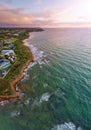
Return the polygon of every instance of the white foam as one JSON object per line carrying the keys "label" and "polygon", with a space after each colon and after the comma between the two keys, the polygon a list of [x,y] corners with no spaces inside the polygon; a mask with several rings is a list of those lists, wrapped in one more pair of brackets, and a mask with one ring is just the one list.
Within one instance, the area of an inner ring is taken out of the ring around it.
{"label": "white foam", "polygon": [[19,88],[17,84],[15,87],[15,88],[17,92],[19,92]]}
{"label": "white foam", "polygon": [[50,95],[47,91],[47,93],[44,93],[41,97],[39,102],[41,103],[45,101],[47,102],[49,99],[51,95],[51,93]]}
{"label": "white foam", "polygon": [[28,99],[24,102],[25,105],[29,105],[30,102],[30,98]]}
{"label": "white foam", "polygon": [[[25,69],[23,73],[24,74],[24,78],[20,81],[22,81],[29,78],[29,74],[28,76],[27,71],[28,69],[33,67],[37,64],[39,64],[40,68],[42,68],[42,65],[50,63],[49,62],[46,58],[46,56],[43,51],[38,49],[38,48],[31,44],[30,45],[31,37],[27,38],[29,39],[24,40],[24,44],[29,47],[31,51],[34,56],[34,62],[31,62],[29,66]],[[32,35],[32,37],[33,37],[33,36]]]}
{"label": "white foam", "polygon": [[51,129],[54,130],[82,130],[82,128],[80,127],[76,128],[75,124],[74,124],[71,122],[66,123],[66,122],[63,124],[59,124],[61,125],[53,126],[55,127]]}
{"label": "white foam", "polygon": [[22,100],[25,94],[24,93],[20,91],[19,98],[21,100]]}
{"label": "white foam", "polygon": [[48,87],[48,84],[46,83],[45,82],[43,86],[44,88]]}
{"label": "white foam", "polygon": [[47,64],[49,64],[49,60],[45,59],[44,62]]}
{"label": "white foam", "polygon": [[62,79],[65,83],[66,79],[65,78]]}
{"label": "white foam", "polygon": [[36,62],[34,62],[30,64],[29,67],[29,68],[32,67],[38,63]]}
{"label": "white foam", "polygon": [[81,126],[80,128],[79,126],[77,130],[82,130]]}
{"label": "white foam", "polygon": [[44,102],[50,101],[49,100],[49,99],[52,94],[51,95],[48,91],[47,93],[45,93],[39,98],[41,99],[36,98],[33,103],[32,105],[32,109],[33,108],[37,106],[39,106]]}
{"label": "white foam", "polygon": [[53,53],[55,52],[50,52],[51,55],[55,54]]}
{"label": "white foam", "polygon": [[42,68],[42,66],[40,65],[41,70]]}
{"label": "white foam", "polygon": [[1,100],[0,105],[3,106],[9,103],[9,101],[7,100],[3,101],[2,102]]}
{"label": "white foam", "polygon": [[11,117],[16,117],[20,115],[21,114],[20,111],[13,111],[15,112],[11,112]]}
{"label": "white foam", "polygon": [[28,40],[25,40],[25,45],[29,47],[32,52],[32,53],[34,56],[34,63],[31,63],[29,67],[32,67],[37,64],[42,65],[48,63],[50,62],[44,58],[46,58],[46,54],[45,56],[44,51],[40,50],[36,47],[34,45],[30,44],[30,40],[26,41]]}

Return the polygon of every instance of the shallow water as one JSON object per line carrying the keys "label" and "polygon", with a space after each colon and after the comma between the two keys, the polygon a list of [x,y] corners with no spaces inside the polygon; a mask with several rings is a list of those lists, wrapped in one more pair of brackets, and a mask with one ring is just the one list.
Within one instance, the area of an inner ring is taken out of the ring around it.
{"label": "shallow water", "polygon": [[57,130],[91,130],[91,73],[91,29],[46,29],[42,32],[35,32],[30,35],[32,35],[26,42],[29,46],[35,56],[35,62],[30,64],[30,66],[28,67],[27,75],[21,82],[23,84],[27,84],[28,88],[23,89],[22,92],[23,97],[22,100],[17,101],[13,103],[5,105],[0,107],[0,130]]}

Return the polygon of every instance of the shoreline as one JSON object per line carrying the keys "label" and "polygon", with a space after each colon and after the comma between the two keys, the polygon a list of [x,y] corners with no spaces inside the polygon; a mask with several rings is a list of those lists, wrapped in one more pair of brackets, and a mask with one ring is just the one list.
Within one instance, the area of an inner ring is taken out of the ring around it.
{"label": "shoreline", "polygon": [[[22,67],[19,75],[16,79],[11,81],[10,84],[11,89],[12,93],[12,95],[8,95],[4,96],[5,95],[0,95],[0,102],[3,101],[12,99],[19,98],[20,94],[19,91],[16,91],[16,86],[20,80],[21,81],[24,77],[24,73],[23,75],[24,70],[28,67],[30,63],[34,61],[34,56],[31,51],[31,49],[27,46],[29,45],[26,45],[25,40],[27,40],[30,36],[30,34],[28,38],[23,40],[22,43],[23,41],[23,46],[26,46],[27,48],[27,49],[29,52],[31,59],[28,60]],[[32,58],[31,56],[32,54]]]}

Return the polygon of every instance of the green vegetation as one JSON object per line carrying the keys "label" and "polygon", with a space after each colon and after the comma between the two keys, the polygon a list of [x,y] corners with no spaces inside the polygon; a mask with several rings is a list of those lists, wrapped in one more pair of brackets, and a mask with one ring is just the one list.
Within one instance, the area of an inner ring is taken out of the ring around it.
{"label": "green vegetation", "polygon": [[16,41],[18,39],[16,38],[11,38],[10,41],[10,43],[12,43]]}
{"label": "green vegetation", "polygon": [[25,33],[20,34],[19,39],[14,43],[16,47],[15,52],[17,56],[17,60],[12,66],[9,72],[6,76],[5,79],[10,82],[11,80],[16,78],[20,73],[20,71],[22,67],[24,64],[25,63],[32,58],[32,53],[30,56],[30,52],[29,49],[25,46],[24,46],[22,41],[28,37],[29,35],[27,32]]}
{"label": "green vegetation", "polygon": [[4,79],[0,79],[0,95],[10,95],[11,94],[11,90],[9,82]]}
{"label": "green vegetation", "polygon": [[31,59],[32,57],[32,55],[29,50],[25,45],[24,47],[23,40],[29,37],[29,33],[28,32],[24,32],[19,35],[19,38],[16,39],[14,43],[16,47],[15,50],[16,55],[17,59],[15,63],[13,64],[12,65],[9,72],[8,73],[5,77],[4,79],[0,79],[0,95],[10,95],[11,93],[10,84],[8,83],[12,82],[10,81],[17,78],[17,76],[19,76],[21,69],[27,61]]}
{"label": "green vegetation", "polygon": [[[9,39],[10,39],[10,45],[12,42],[15,46],[15,51],[14,49],[17,59],[14,63],[10,63],[12,64],[10,68],[8,73],[7,74],[4,78],[5,79],[0,79],[0,95],[11,95],[12,93],[10,83],[13,79],[14,80],[20,75],[22,67],[29,61],[32,60],[32,54],[28,48],[29,47],[27,47],[23,44],[23,40],[29,37],[29,33],[31,32],[38,31],[43,31],[43,29],[39,28],[5,28],[7,29],[2,28],[1,30],[0,28],[0,36],[2,41],[2,38],[4,42],[5,38],[6,40]],[[6,47],[8,46],[6,41],[6,44],[5,42],[3,43],[1,42],[3,41],[0,42],[1,46],[0,51],[1,53],[3,46],[2,48],[2,43],[3,45],[5,47],[6,45]],[[18,34],[16,38],[14,35],[15,33]],[[2,55],[0,55],[0,58],[2,58]]]}

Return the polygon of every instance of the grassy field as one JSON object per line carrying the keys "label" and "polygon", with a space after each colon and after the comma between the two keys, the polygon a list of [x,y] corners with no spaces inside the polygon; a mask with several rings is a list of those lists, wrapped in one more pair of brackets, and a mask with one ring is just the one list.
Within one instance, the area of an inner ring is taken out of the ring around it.
{"label": "grassy field", "polygon": [[26,46],[24,46],[23,41],[25,39],[29,37],[29,33],[27,32],[23,33],[22,32],[19,36],[18,40],[14,43],[16,47],[15,50],[15,51],[17,58],[16,62],[12,65],[10,70],[8,74],[7,74],[5,78],[0,80],[0,95],[10,95],[11,93],[10,84],[9,83],[13,80],[17,78],[17,76],[19,76],[21,69],[27,61],[32,59],[32,54]]}

